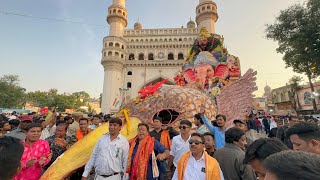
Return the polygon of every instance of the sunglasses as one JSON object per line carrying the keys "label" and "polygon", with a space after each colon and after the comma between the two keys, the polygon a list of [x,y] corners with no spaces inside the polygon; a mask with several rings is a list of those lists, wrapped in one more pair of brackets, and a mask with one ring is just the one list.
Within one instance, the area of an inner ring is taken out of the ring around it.
{"label": "sunglasses", "polygon": [[190,127],[184,126],[179,126],[179,129],[186,129]]}
{"label": "sunglasses", "polygon": [[202,144],[204,143],[196,140],[189,140],[189,144],[192,145],[194,143],[196,145]]}

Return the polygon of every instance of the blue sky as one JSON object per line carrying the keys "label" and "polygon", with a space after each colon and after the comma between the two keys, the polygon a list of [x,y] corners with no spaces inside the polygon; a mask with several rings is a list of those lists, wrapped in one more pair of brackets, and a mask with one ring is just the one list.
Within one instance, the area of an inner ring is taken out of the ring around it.
{"label": "blue sky", "polygon": [[[20,76],[21,84],[27,91],[46,90],[53,88],[58,89],[60,93],[65,92],[86,91],[93,97],[98,97],[102,91],[103,83],[103,68],[100,62],[101,58],[102,38],[108,35],[108,25],[106,21],[107,7],[113,2],[109,0],[0,0],[0,11],[31,15],[35,17],[42,17],[67,20],[78,22],[83,22],[82,24],[61,22],[7,15],[0,12],[0,63],[1,67],[0,76],[7,74],[16,74]],[[264,34],[265,24],[272,23],[281,10],[286,8],[295,3],[304,2],[301,0],[217,0],[219,18],[216,29],[218,34],[224,35],[226,44],[230,53],[240,58],[243,74],[249,67],[258,71],[257,82],[259,89],[256,93],[260,97],[263,93],[263,87],[268,83],[273,89],[285,84],[294,74],[290,68],[286,70],[281,54],[276,53],[277,44],[270,40],[266,39]],[[195,0],[128,0],[126,5],[128,10],[129,21],[128,28],[132,28],[138,17],[144,28],[184,27],[190,18],[195,19],[195,9],[199,1]]]}

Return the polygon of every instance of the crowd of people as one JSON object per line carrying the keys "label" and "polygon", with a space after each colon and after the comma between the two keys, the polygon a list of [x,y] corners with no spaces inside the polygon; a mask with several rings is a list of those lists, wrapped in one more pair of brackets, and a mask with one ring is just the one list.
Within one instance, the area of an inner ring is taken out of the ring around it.
{"label": "crowd of people", "polygon": [[[85,166],[75,171],[68,179],[101,179],[119,180],[123,179],[138,180],[165,180],[169,179],[178,180],[261,180],[280,180],[285,179],[296,180],[300,179],[309,180],[320,179],[320,131],[319,122],[315,120],[310,121],[300,117],[294,116],[283,117],[273,116],[259,118],[253,114],[246,118],[233,120],[234,127],[230,128],[225,127],[227,118],[223,115],[217,115],[215,120],[211,121],[205,115],[205,108],[199,113],[194,115],[194,122],[185,119],[180,121],[179,131],[161,122],[165,121],[160,117],[154,117],[152,125],[141,122],[138,126],[138,135],[129,141],[120,134],[123,121],[116,117],[79,113],[69,114],[65,116],[53,115],[43,116],[33,113],[26,115],[19,115],[14,112],[9,116],[0,115],[0,179],[31,180],[38,180],[42,173],[46,171],[55,160],[75,143],[104,123],[109,123],[109,132],[103,135],[96,144],[89,160]],[[268,138],[258,134],[265,133]]]}

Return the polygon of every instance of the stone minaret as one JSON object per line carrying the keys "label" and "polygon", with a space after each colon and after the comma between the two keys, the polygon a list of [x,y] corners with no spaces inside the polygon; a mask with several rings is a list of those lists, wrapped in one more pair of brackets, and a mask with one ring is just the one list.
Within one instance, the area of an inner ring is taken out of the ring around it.
{"label": "stone minaret", "polygon": [[198,26],[199,32],[202,27],[206,27],[209,32],[211,33],[215,33],[215,23],[217,22],[218,18],[217,7],[216,3],[211,0],[199,0],[199,4],[196,8],[196,22]]}
{"label": "stone minaret", "polygon": [[119,88],[122,88],[124,67],[126,55],[125,51],[126,47],[126,41],[123,39],[124,29],[127,25],[127,10],[125,7],[125,0],[113,0],[112,6],[109,6],[108,11],[107,21],[110,26],[109,35],[103,39],[102,59],[101,62],[104,68],[104,80],[101,110],[103,113],[107,113],[116,112],[120,106],[114,108],[113,103],[116,98],[121,102],[121,96]]}

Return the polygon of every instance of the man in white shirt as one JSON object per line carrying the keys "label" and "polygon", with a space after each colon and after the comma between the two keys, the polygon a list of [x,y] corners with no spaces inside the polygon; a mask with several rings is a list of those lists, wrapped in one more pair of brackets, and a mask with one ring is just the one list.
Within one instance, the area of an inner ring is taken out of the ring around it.
{"label": "man in white shirt", "polygon": [[18,116],[17,115],[16,111],[13,111],[11,115],[12,116],[7,117],[9,118],[9,120],[17,119]]}
{"label": "man in white shirt", "polygon": [[[168,165],[169,171],[173,172],[176,167],[181,156],[185,153],[189,151],[189,146],[190,132],[192,125],[192,124],[190,121],[186,120],[182,120],[181,119],[179,128],[180,130],[180,135],[173,137],[172,142],[170,153],[170,156]],[[172,162],[174,166],[173,170],[172,168]],[[171,172],[170,174],[169,172],[169,178],[170,176]]]}
{"label": "man in white shirt", "polygon": [[121,119],[117,118],[111,118],[109,122],[109,133],[104,135],[99,139],[87,164],[86,164],[84,172],[82,176],[82,180],[86,180],[91,171],[94,166],[95,170],[95,174],[96,172],[95,179],[98,180],[120,180],[124,174],[126,169],[128,157],[129,145],[128,141],[120,133],[122,123]]}
{"label": "man in white shirt", "polygon": [[207,152],[204,151],[204,136],[198,133],[193,133],[189,141],[188,142],[190,147],[190,151],[182,155],[178,163],[177,169],[176,169],[172,180],[223,180],[224,178],[223,174],[220,168],[218,161],[210,156]]}

